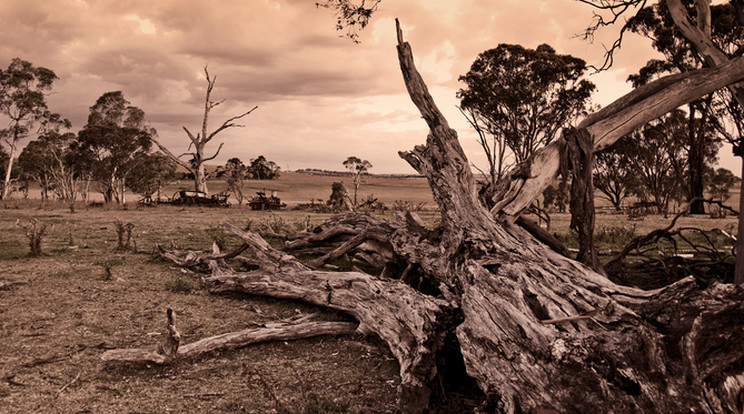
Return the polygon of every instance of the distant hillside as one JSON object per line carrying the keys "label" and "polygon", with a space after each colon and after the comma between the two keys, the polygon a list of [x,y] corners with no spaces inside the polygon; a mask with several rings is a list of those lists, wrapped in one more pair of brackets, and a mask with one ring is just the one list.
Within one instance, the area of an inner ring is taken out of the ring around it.
{"label": "distant hillside", "polygon": [[[315,175],[318,176],[343,177],[351,177],[352,173],[348,171],[334,171],[318,169],[307,168],[303,169],[293,171],[299,174]],[[367,173],[366,175],[373,177],[386,178],[421,178],[422,176],[418,174],[379,174]]]}

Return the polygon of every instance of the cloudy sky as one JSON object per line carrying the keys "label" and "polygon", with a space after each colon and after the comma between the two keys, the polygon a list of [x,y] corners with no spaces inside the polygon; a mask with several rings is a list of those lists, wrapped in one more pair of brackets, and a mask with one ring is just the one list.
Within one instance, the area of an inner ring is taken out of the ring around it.
{"label": "cloudy sky", "polygon": [[[315,7],[315,0],[1,0],[0,9],[0,66],[5,67],[15,56],[54,70],[60,78],[49,101],[51,109],[72,120],[75,132],[84,125],[91,105],[105,92],[121,90],[132,104],[143,109],[162,142],[175,153],[185,152],[188,142],[183,125],[196,132],[200,128],[205,92],[204,65],[217,80],[212,99],[226,101],[211,113],[210,129],[218,127],[225,119],[258,105],[259,109],[244,119],[244,128],[228,130],[215,139],[214,150],[220,140],[225,143],[217,163],[236,156],[245,161],[262,154],[286,170],[309,168],[342,170],[342,161],[352,154],[371,161],[375,173],[410,173],[414,172],[396,153],[425,141],[427,128],[407,96],[397,63],[394,18],[400,18],[406,40],[411,43],[417,64],[439,106],[457,131],[472,162],[483,165],[473,133],[457,110],[458,76],[465,73],[478,53],[502,43],[518,43],[531,48],[547,42],[560,53],[571,54],[599,66],[605,45],[612,41],[617,33],[607,29],[592,44],[574,36],[590,23],[593,11],[574,0],[383,0],[369,27],[360,36],[361,44],[351,42],[336,31],[333,12]],[[593,101],[603,106],[630,90],[624,80],[654,55],[646,40],[629,36],[617,57],[612,71],[589,78],[600,87]]]}

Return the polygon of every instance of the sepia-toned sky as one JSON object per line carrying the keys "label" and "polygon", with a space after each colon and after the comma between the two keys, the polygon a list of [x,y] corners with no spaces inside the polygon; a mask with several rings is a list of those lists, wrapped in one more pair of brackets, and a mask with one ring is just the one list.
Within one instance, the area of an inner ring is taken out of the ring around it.
{"label": "sepia-toned sky", "polygon": [[[411,43],[417,64],[440,108],[457,131],[470,160],[484,168],[477,142],[457,109],[458,76],[466,72],[478,53],[502,43],[518,43],[531,48],[546,42],[559,52],[573,55],[600,66],[605,45],[613,42],[617,31],[608,28],[592,44],[574,36],[591,22],[593,10],[573,0],[383,0],[369,27],[360,34],[360,45],[352,42],[335,30],[335,17],[331,11],[316,8],[314,0],[3,0],[0,4],[0,66],[5,68],[14,56],[54,70],[60,79],[49,99],[51,109],[72,120],[74,132],[85,124],[90,107],[103,92],[121,90],[132,104],[143,109],[162,142],[175,153],[185,152],[188,144],[183,125],[196,132],[200,129],[205,90],[204,65],[217,80],[212,100],[226,100],[211,113],[210,130],[219,126],[225,119],[259,105],[258,109],[243,120],[244,128],[228,130],[214,139],[213,151],[222,142],[226,143],[215,163],[237,156],[245,162],[262,154],[286,170],[309,168],[343,170],[342,161],[352,154],[372,162],[374,173],[414,173],[396,154],[424,141],[428,130],[406,94],[397,62],[394,17],[400,18],[406,40]],[[624,81],[654,55],[647,40],[628,35],[611,71],[589,77],[600,88],[593,101],[604,106],[631,89]]]}

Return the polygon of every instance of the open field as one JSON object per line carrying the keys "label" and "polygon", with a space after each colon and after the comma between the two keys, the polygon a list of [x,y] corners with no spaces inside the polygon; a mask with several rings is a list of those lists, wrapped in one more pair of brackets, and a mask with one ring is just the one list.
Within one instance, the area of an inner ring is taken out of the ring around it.
{"label": "open field", "polygon": [[[167,207],[137,211],[93,209],[71,213],[60,206],[56,208],[24,208],[4,210],[0,230],[0,281],[11,284],[0,291],[0,411],[21,413],[40,412],[70,413],[89,412],[268,412],[285,409],[289,412],[326,412],[318,406],[362,412],[388,412],[393,408],[398,367],[386,348],[373,339],[357,335],[263,344],[239,351],[217,352],[208,356],[180,361],[166,368],[142,364],[102,363],[98,357],[108,348],[148,346],[160,342],[156,333],[164,330],[166,307],[172,307],[178,315],[178,325],[185,343],[211,336],[318,310],[304,304],[243,296],[214,296],[201,289],[198,281],[163,262],[150,260],[154,244],[173,241],[181,247],[207,248],[215,237],[235,243],[216,226],[224,220],[243,226],[247,220],[267,220],[269,215],[238,209],[182,209]],[[54,225],[42,245],[44,256],[28,258],[25,238],[14,222],[35,218]],[[134,223],[138,252],[117,252],[113,219]],[[319,318],[337,320],[344,317],[326,312]],[[282,220],[281,214],[270,220]]]}
{"label": "open field", "polygon": [[[155,245],[173,243],[183,248],[206,249],[215,241],[234,247],[239,241],[218,227],[224,221],[242,227],[263,223],[285,234],[323,221],[330,216],[300,211],[256,212],[245,207],[222,209],[172,207],[117,209],[113,207],[91,208],[80,206],[72,213],[66,205],[16,199],[0,204],[0,396],[0,412],[23,413],[37,412],[64,413],[237,412],[363,412],[393,412],[398,368],[388,349],[377,339],[356,335],[264,344],[182,360],[166,367],[143,364],[103,363],[99,358],[105,349],[139,347],[157,344],[165,325],[165,308],[174,308],[183,343],[319,310],[301,303],[238,295],[222,296],[208,294],[194,277],[151,257]],[[428,209],[420,214],[431,226],[438,220],[425,179],[370,178],[361,189],[361,198],[371,193],[390,206],[395,199],[427,203]],[[280,180],[248,183],[252,190],[277,190],[290,205],[328,198],[331,183],[344,178],[285,173]],[[623,214],[598,214],[597,229],[632,226],[636,236],[667,224],[671,219],[651,215],[640,221],[628,222]],[[34,218],[51,226],[42,243],[43,256],[29,257],[26,237],[18,226]],[[134,223],[134,249],[116,251],[117,239],[113,220]],[[681,218],[680,224],[731,230],[737,218],[715,219],[701,216]],[[568,214],[553,214],[553,230],[568,237]],[[344,320],[346,316],[322,310],[319,319]],[[210,190],[219,192],[221,183],[210,183]],[[730,202],[738,202],[738,192]]]}

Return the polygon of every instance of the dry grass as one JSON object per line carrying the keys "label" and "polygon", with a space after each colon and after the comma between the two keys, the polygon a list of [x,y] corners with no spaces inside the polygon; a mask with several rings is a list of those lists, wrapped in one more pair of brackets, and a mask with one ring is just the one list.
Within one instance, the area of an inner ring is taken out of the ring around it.
{"label": "dry grass", "polygon": [[[175,243],[183,247],[198,249],[209,247],[216,236],[219,223],[225,220],[240,225],[249,220],[283,220],[298,227],[305,217],[289,211],[273,215],[241,209],[185,209],[170,207],[143,210],[81,209],[72,214],[65,206],[7,204],[0,225],[0,283],[6,283],[0,294],[0,411],[21,413],[194,412],[312,412],[319,407],[347,412],[391,412],[397,384],[397,366],[386,347],[374,339],[360,336],[326,337],[290,342],[271,343],[180,361],[167,367],[138,364],[102,363],[99,358],[104,349],[145,346],[158,343],[165,324],[165,309],[170,306],[176,310],[184,344],[209,336],[319,310],[305,304],[239,295],[217,296],[206,293],[195,278],[150,257],[155,243]],[[29,257],[24,234],[14,224],[34,218],[54,226],[42,243],[42,257]],[[114,219],[132,223],[138,252],[118,252]],[[325,319],[338,319],[344,316],[325,311]],[[318,223],[326,217],[317,215],[311,220]],[[239,242],[225,235],[227,244]]]}
{"label": "dry grass", "polygon": [[[328,215],[295,211],[255,212],[245,208],[207,209],[164,206],[144,209],[86,208],[80,205],[73,214],[66,205],[41,204],[37,201],[10,200],[0,205],[0,362],[0,412],[22,413],[41,412],[57,413],[244,412],[393,412],[398,368],[388,349],[376,339],[356,335],[264,344],[180,361],[166,367],[141,364],[103,363],[99,358],[106,348],[144,347],[158,342],[165,325],[165,308],[172,307],[178,314],[177,323],[185,344],[209,336],[319,310],[306,304],[240,295],[220,296],[208,294],[193,276],[150,257],[155,244],[176,244],[182,248],[206,249],[216,240],[228,249],[240,242],[218,226],[224,220],[242,227],[263,222],[290,232],[325,220]],[[371,178],[362,186],[360,198],[373,193],[389,206],[396,200],[430,203],[421,216],[433,227],[438,218],[425,180]],[[249,182],[250,190],[277,190],[290,205],[328,198],[332,181],[346,180],[338,177],[322,177],[285,173],[279,181]],[[34,218],[50,226],[39,257],[29,257],[26,237],[17,225]],[[597,226],[637,225],[637,235],[666,224],[669,220],[653,216],[629,224],[623,215],[599,214]],[[114,221],[134,224],[133,234],[136,251],[118,251]],[[735,218],[719,220],[693,216],[680,222],[709,228],[731,226]],[[554,232],[568,233],[568,215],[553,215]],[[325,311],[322,317],[337,320],[345,316]],[[220,191],[222,183],[209,183],[212,191]],[[180,183],[168,189],[174,191],[190,183]]]}

